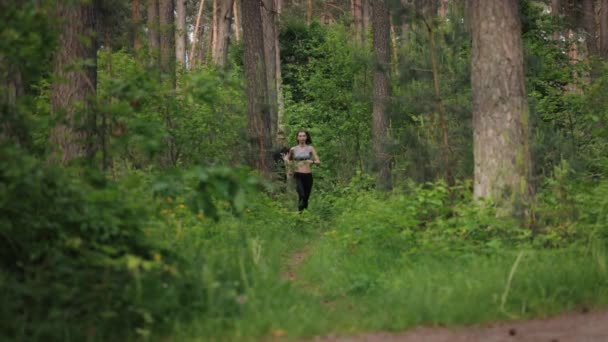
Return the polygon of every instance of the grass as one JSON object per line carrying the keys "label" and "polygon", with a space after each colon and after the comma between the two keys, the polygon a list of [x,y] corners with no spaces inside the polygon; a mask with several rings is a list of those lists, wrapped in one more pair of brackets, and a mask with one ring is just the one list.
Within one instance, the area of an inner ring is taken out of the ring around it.
{"label": "grass", "polygon": [[[183,227],[179,239],[165,236],[182,254],[206,265],[200,285],[194,289],[205,288],[208,297],[205,310],[188,320],[174,319],[171,336],[174,340],[199,341],[246,341],[269,337],[298,338],[332,334],[353,334],[372,331],[400,331],[418,325],[465,325],[501,320],[549,316],[564,311],[598,308],[608,304],[608,254],[601,243],[590,245],[575,242],[563,248],[542,249],[532,243],[485,243],[480,239],[469,241],[464,238],[453,240],[453,249],[449,249],[453,237],[442,237],[441,249],[434,249],[427,235],[420,244],[394,240],[389,243],[375,232],[371,239],[342,239],[340,234],[351,233],[353,220],[364,220],[365,215],[354,217],[347,209],[310,211],[300,215],[269,202],[242,218],[228,218],[206,227]],[[289,282],[281,276],[293,253],[305,247],[310,250],[305,261],[298,266],[296,282]],[[385,226],[381,234],[389,234],[391,227]],[[373,222],[364,222],[361,226],[372,227]],[[490,242],[496,237],[482,235]],[[399,213],[388,222],[397,221]]]}

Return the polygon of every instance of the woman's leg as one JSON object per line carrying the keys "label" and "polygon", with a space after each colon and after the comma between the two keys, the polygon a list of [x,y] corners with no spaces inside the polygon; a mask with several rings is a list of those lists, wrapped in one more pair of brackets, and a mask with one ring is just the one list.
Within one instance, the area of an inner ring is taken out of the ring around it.
{"label": "woman's leg", "polygon": [[304,187],[304,208],[308,208],[308,201],[311,193],[313,182],[313,177],[311,173],[307,174],[305,178],[303,183]]}
{"label": "woman's leg", "polygon": [[304,174],[298,173],[294,173],[294,178],[296,185],[296,189],[298,196],[298,210],[301,211],[305,208],[305,201],[306,193],[305,188]]}

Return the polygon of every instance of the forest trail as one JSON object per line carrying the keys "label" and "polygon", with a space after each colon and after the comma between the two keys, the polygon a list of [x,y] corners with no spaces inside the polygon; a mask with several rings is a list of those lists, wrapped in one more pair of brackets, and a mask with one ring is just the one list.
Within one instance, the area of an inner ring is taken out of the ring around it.
{"label": "forest trail", "polygon": [[352,336],[330,336],[313,338],[307,341],[330,342],[374,342],[378,341],[395,342],[470,342],[474,341],[495,342],[596,342],[608,341],[608,311],[599,311],[586,313],[576,312],[566,313],[551,318],[520,321],[508,321],[476,326],[447,328],[441,327],[418,327],[401,333],[387,332],[366,333]]}
{"label": "forest trail", "polygon": [[[608,311],[595,311],[589,312],[586,308],[581,311],[564,313],[551,317],[525,320],[503,321],[470,326],[438,327],[419,326],[402,332],[372,332],[353,335],[334,335],[320,336],[300,341],[331,342],[414,342],[471,342],[475,341],[492,342],[603,342],[608,341]],[[312,251],[311,244],[291,253],[282,277],[291,282],[295,282],[297,278],[297,269],[310,255]],[[306,285],[299,285],[306,288]]]}

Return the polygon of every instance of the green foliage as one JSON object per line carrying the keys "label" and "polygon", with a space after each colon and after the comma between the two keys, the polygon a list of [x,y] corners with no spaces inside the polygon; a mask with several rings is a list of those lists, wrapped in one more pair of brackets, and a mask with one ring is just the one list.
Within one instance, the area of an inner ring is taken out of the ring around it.
{"label": "green foliage", "polygon": [[[170,89],[160,81],[155,70],[149,70],[124,51],[112,53],[103,49],[99,56],[99,83],[98,94],[101,105],[100,111],[105,114],[106,123],[99,122],[108,140],[106,153],[137,168],[146,168],[157,165],[159,155],[171,154],[173,166],[188,166],[198,164],[235,164],[244,158],[246,140],[240,137],[244,137],[246,119],[244,113],[243,82],[239,73],[233,72],[223,73],[213,68],[204,67],[180,77],[177,90]],[[171,141],[170,148],[166,142]]]}
{"label": "green foliage", "polygon": [[1,191],[0,258],[2,265],[2,318],[4,339],[62,339],[68,336],[102,336],[108,334],[122,334],[126,329],[145,325],[148,313],[144,312],[132,296],[138,280],[134,277],[136,272],[159,272],[163,264],[153,262],[153,254],[162,252],[143,239],[142,229],[148,222],[144,219],[152,214],[132,193],[113,186],[101,186],[73,177],[68,172],[52,167],[41,167],[41,163],[17,150],[3,147],[0,167]]}

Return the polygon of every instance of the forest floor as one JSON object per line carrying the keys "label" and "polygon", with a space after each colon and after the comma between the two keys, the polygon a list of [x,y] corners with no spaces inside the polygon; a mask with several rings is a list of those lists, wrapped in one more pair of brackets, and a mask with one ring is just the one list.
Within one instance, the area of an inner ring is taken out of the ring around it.
{"label": "forest floor", "polygon": [[[522,342],[600,342],[608,341],[608,311],[592,311],[585,308],[576,312],[567,312],[556,316],[529,320],[501,321],[479,325],[450,327],[429,327],[425,326],[417,327],[401,332],[373,332],[350,335],[335,335],[319,336],[300,341],[336,342],[374,342],[378,341],[397,342],[412,342],[416,341],[433,342],[468,342],[472,341],[495,342],[509,342],[513,341]],[[295,282],[297,278],[297,269],[313,251],[310,247],[305,247],[291,254],[282,277],[290,281]],[[276,336],[272,341],[281,339]]]}

